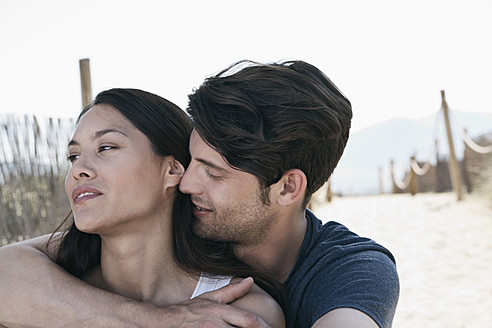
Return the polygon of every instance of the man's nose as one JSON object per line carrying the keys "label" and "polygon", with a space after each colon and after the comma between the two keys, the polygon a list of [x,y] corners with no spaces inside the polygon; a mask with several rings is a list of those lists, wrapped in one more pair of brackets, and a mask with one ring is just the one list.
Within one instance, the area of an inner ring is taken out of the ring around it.
{"label": "man's nose", "polygon": [[181,179],[179,186],[180,191],[186,194],[191,194],[195,195],[200,194],[200,182],[197,176],[195,171],[196,171],[195,167],[191,162]]}

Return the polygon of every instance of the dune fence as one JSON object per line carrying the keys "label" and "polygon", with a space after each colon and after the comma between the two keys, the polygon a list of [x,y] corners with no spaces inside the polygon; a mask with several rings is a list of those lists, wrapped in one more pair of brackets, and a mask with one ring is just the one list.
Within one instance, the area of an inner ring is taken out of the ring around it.
{"label": "dune fence", "polygon": [[35,116],[8,114],[0,116],[0,246],[13,242],[52,232],[69,212],[69,204],[64,188],[65,175],[69,167],[67,159],[67,146],[74,129],[74,121],[70,119],[39,118]]}

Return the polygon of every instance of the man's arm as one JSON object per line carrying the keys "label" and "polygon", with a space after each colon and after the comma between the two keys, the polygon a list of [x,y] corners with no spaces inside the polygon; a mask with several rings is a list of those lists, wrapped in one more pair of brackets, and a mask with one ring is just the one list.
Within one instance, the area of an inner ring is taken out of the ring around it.
{"label": "man's arm", "polygon": [[[252,313],[226,304],[246,294],[254,283],[249,278],[241,283],[229,285],[220,290],[205,294],[199,298],[166,308],[159,308],[148,304],[135,301],[94,287],[71,275],[54,263],[47,253],[45,246],[49,236],[44,236],[30,240],[0,248],[0,323],[9,327],[22,326],[53,327],[86,327],[90,325],[97,327],[191,327],[200,322],[219,322],[225,327],[233,324],[240,327],[254,327],[251,323]],[[267,326],[259,317],[255,327],[265,327]]]}
{"label": "man's arm", "polygon": [[135,322],[133,316],[138,312],[144,314],[153,312],[153,307],[146,304],[134,302],[129,299],[96,288],[69,274],[56,264],[43,251],[49,236],[45,236],[31,240],[0,248],[0,301],[2,305],[0,309],[0,322],[10,327],[16,324],[29,326],[52,327],[72,326],[74,327],[91,325],[113,327],[123,326],[123,322]]}
{"label": "man's arm", "polygon": [[[285,327],[285,319],[282,310],[272,297],[259,287],[253,284],[253,278],[247,278],[241,281],[237,279],[227,286],[212,292],[205,293],[196,298],[190,300],[177,305],[174,305],[169,308],[185,310],[186,314],[186,321],[178,327],[197,327],[202,325],[208,327],[250,327],[260,328],[264,327],[281,328]],[[224,306],[224,304],[233,304],[234,312]],[[207,307],[214,310],[208,313],[205,311]],[[248,285],[247,289],[243,288]],[[238,311],[242,309],[245,311]]]}
{"label": "man's arm", "polygon": [[341,308],[330,311],[326,314],[316,321],[312,328],[339,328],[343,327],[350,328],[378,328],[378,326],[374,320],[371,317],[364,313],[355,309],[349,308]]}

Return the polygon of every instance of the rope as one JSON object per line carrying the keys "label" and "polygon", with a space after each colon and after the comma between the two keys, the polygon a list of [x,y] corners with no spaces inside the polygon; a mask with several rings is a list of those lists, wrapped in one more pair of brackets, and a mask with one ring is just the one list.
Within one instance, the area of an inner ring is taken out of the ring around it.
{"label": "rope", "polygon": [[468,134],[466,130],[467,129],[462,129],[462,137],[466,145],[472,150],[478,153],[483,154],[491,153],[492,151],[492,145],[486,146],[481,146],[476,143],[475,142]]}
{"label": "rope", "polygon": [[437,149],[438,145],[438,136],[437,136],[439,129],[439,124],[442,117],[442,110],[440,110],[436,113],[434,122],[433,131],[432,141],[433,143],[430,148],[428,158],[424,164],[422,168],[421,168],[416,160],[412,159],[410,163],[411,169],[418,175],[423,176],[428,172],[431,167],[431,159],[436,156]]}
{"label": "rope", "polygon": [[[436,155],[437,150],[437,146],[438,137],[437,137],[441,115],[441,110],[436,113],[434,121],[432,141],[433,143],[430,148],[429,152],[428,159],[421,168],[416,160],[412,158],[410,162],[410,167],[413,172],[418,175],[422,176],[428,173],[429,170],[432,166],[431,161],[432,157]],[[393,168],[391,173],[392,179],[397,188],[403,190],[409,187],[411,180],[411,172],[408,173],[403,181],[396,179]]]}
{"label": "rope", "polygon": [[431,163],[428,161],[424,164],[422,168],[420,168],[418,162],[415,160],[411,160],[411,167],[412,169],[417,175],[422,176],[426,174],[428,174],[427,173],[431,167]]}
{"label": "rope", "polygon": [[431,158],[436,156],[438,144],[437,145],[438,139],[437,135],[439,130],[440,124],[442,117],[442,108],[436,113],[435,118],[433,130],[433,144],[430,148],[429,156],[428,157],[429,159],[424,163],[422,169],[416,160],[412,159],[410,164],[411,168],[417,175],[422,176],[428,173],[428,172],[432,166],[431,163]]}
{"label": "rope", "polygon": [[402,190],[406,189],[409,186],[411,178],[411,173],[407,174],[403,182],[399,180],[397,180],[394,174],[393,169],[391,172],[393,181],[397,187],[398,188]]}

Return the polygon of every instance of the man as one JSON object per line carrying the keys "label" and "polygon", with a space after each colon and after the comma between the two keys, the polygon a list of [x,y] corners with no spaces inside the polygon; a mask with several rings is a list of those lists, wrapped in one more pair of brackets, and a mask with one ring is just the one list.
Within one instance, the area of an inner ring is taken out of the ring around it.
{"label": "man", "polygon": [[[190,140],[191,162],[180,184],[180,190],[191,195],[195,219],[194,230],[200,237],[230,242],[237,257],[255,268],[270,274],[283,282],[289,297],[289,305],[286,313],[288,327],[390,327],[398,301],[399,287],[394,258],[388,250],[369,239],[360,237],[338,223],[330,222],[324,225],[306,207],[313,193],[328,180],[340,158],[347,142],[352,114],[350,103],[324,74],[313,66],[301,61],[268,65],[241,62],[205,81],[195,93],[190,96],[189,111],[195,127]],[[171,326],[181,320],[182,326],[195,326],[190,319],[196,319],[203,324],[233,323],[237,326],[262,326],[257,318],[225,304],[240,296],[249,286],[247,281],[170,308],[159,309],[98,290],[73,279],[62,272],[44,255],[35,252],[36,241],[8,249],[0,257],[11,267],[0,272],[15,284],[19,288],[29,288],[40,297],[34,301],[19,293],[21,300],[44,306],[50,315],[56,301],[46,299],[54,293],[59,295],[57,302],[68,312],[77,307],[76,327],[86,317],[90,323],[117,325],[125,320],[147,326]],[[22,271],[16,279],[12,265],[16,256],[29,258],[15,264],[19,271],[38,263],[43,288],[36,284],[34,275]],[[13,288],[0,282],[0,291],[12,292]],[[71,295],[80,295],[80,300],[74,300]]]}
{"label": "man", "polygon": [[324,74],[312,65],[299,61],[280,64],[262,65],[244,62],[237,64],[209,79],[190,97],[189,113],[195,123],[190,142],[192,160],[180,184],[180,190],[190,194],[194,205],[195,233],[202,237],[231,242],[238,258],[254,267],[270,274],[283,282],[288,294],[289,304],[286,314],[288,326],[309,327],[314,325],[331,327],[336,322],[345,322],[345,326],[369,327],[373,326],[390,327],[398,297],[398,281],[392,254],[372,241],[355,235],[339,224],[331,222],[323,226],[306,207],[312,194],[326,182],[333,171],[347,142],[352,114],[350,103]]}

